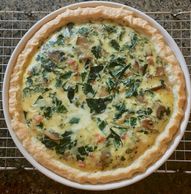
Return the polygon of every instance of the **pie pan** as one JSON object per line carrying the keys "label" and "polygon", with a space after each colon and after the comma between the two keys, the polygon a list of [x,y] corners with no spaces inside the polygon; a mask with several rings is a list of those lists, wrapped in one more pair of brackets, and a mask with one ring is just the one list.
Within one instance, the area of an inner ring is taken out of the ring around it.
{"label": "pie pan", "polygon": [[[96,2],[80,3],[71,5],[60,9],[52,13],[45,17],[33,26],[25,35],[19,43],[15,49],[9,62],[5,75],[3,89],[3,106],[5,118],[8,128],[13,139],[15,143],[21,152],[30,163],[40,171],[49,177],[63,184],[73,187],[81,189],[94,190],[104,190],[113,189],[132,184],[144,178],[153,172],[163,164],[172,153],[178,144],[181,139],[183,135],[189,118],[190,104],[190,82],[189,73],[183,57],[179,49],[174,41],[168,33],[157,23],[152,19],[141,12],[130,7],[115,3],[104,2]],[[176,56],[180,64],[185,77],[186,86],[187,94],[187,102],[185,110],[185,115],[182,121],[180,128],[170,145],[168,149],[160,159],[149,167],[148,166],[147,170],[143,173],[138,174],[129,179],[110,183],[104,184],[98,184],[94,185],[88,184],[80,184],[66,179],[54,173],[41,165],[27,152],[18,139],[15,134],[11,127],[10,117],[8,109],[8,93],[10,76],[14,65],[16,61],[17,57],[23,49],[26,43],[34,34],[38,29],[46,23],[54,18],[58,15],[63,12],[67,9],[75,9],[79,7],[93,7],[101,5],[115,7],[117,8],[122,7],[125,9],[135,12],[139,16],[146,20],[159,30],[162,35],[163,35],[166,42],[172,50]]]}

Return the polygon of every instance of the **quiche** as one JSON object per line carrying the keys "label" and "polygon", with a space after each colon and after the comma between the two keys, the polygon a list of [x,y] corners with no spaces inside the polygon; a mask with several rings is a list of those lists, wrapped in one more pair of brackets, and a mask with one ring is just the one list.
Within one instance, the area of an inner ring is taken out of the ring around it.
{"label": "quiche", "polygon": [[132,12],[121,8],[113,8],[105,6],[99,6],[92,8],[88,7],[65,11],[41,27],[26,44],[23,50],[18,57],[11,76],[9,90],[9,110],[13,129],[27,151],[40,163],[57,174],[80,183],[89,183],[93,184],[110,182],[130,178],[136,174],[143,172],[165,152],[173,137],[179,128],[183,116],[186,99],[185,83],[184,76],[178,61],[172,51],[165,42],[160,32],[149,23]]}

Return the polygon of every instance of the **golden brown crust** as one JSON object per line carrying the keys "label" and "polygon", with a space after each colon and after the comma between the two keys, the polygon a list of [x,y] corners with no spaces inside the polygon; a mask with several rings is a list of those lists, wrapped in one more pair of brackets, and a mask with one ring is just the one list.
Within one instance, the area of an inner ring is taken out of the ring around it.
{"label": "golden brown crust", "polygon": [[[170,48],[166,44],[162,36],[157,29],[153,27],[146,21],[136,16],[133,12],[122,9],[102,6],[100,6],[93,8],[79,8],[75,10],[67,10],[51,21],[45,24],[28,42],[20,55],[19,55],[11,76],[9,90],[9,111],[11,118],[12,127],[24,146],[37,161],[49,169],[58,174],[71,180],[81,183],[86,183],[88,182],[93,184],[100,183],[104,183],[118,180],[131,178],[136,173],[144,172],[148,166],[155,162],[166,150],[175,133],[176,133],[179,128],[182,119],[184,115],[184,109],[186,101],[186,93],[184,76],[178,62]],[[170,121],[165,129],[158,137],[154,145],[128,167],[114,170],[92,173],[80,171],[64,164],[52,156],[52,152],[46,148],[39,142],[32,138],[32,132],[28,130],[23,121],[21,102],[21,90],[23,75],[24,72],[32,55],[36,52],[38,48],[48,37],[52,33],[57,29],[69,22],[79,22],[93,20],[97,20],[99,19],[108,19],[121,24],[127,25],[151,37],[151,40],[155,43],[155,47],[159,55],[165,60],[167,64],[165,68],[166,72],[173,87],[174,99],[174,111],[170,120]]]}

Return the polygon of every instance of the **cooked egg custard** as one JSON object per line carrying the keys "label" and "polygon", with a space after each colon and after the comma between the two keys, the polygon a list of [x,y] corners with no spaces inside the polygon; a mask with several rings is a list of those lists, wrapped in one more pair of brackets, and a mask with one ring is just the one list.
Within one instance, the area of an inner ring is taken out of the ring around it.
{"label": "cooked egg custard", "polygon": [[128,166],[146,150],[154,144],[156,138],[165,128],[173,110],[173,95],[170,84],[165,73],[165,63],[156,53],[153,43],[145,36],[128,27],[112,23],[107,21],[97,22],[92,21],[84,24],[79,24],[69,23],[51,36],[39,49],[32,59],[26,70],[23,78],[22,91],[22,105],[26,122],[26,126],[35,134],[33,138],[35,141],[39,141],[58,159],[70,166],[86,171],[92,172],[109,170]]}

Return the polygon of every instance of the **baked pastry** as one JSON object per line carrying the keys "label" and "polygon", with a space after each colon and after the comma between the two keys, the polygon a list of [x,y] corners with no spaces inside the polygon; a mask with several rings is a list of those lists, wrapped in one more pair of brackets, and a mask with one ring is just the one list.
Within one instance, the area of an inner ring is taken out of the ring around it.
{"label": "baked pastry", "polygon": [[40,28],[36,33],[27,43],[24,49],[18,58],[10,79],[9,98],[9,109],[12,126],[16,134],[28,152],[41,164],[56,173],[71,180],[81,183],[103,183],[130,178],[136,173],[140,173],[146,170],[148,166],[156,161],[166,150],[169,144],[179,127],[184,114],[184,108],[186,100],[185,83],[182,71],[176,58],[157,29],[134,13],[121,8],[114,8],[103,6],[92,8],[81,8],[74,10],[67,10]]}

